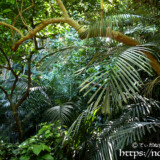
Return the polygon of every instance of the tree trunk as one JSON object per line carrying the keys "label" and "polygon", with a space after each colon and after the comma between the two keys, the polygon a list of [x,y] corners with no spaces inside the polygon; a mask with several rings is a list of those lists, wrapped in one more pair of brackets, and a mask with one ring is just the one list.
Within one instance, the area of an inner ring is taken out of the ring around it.
{"label": "tree trunk", "polygon": [[101,0],[101,19],[103,19],[104,15],[104,11],[103,4],[103,0]]}
{"label": "tree trunk", "polygon": [[13,104],[11,104],[11,107],[13,111],[14,118],[16,122],[16,124],[17,130],[19,134],[19,139],[21,143],[23,140],[23,132],[21,124],[18,113],[18,110],[17,110],[15,105]]}

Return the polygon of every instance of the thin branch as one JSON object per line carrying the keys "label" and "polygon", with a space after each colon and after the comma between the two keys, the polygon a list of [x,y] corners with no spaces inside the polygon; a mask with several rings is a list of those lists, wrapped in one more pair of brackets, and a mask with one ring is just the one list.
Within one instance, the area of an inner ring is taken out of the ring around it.
{"label": "thin branch", "polygon": [[0,50],[7,61],[9,68],[11,68],[10,60],[8,58],[6,54],[2,48],[0,48]]}
{"label": "thin branch", "polygon": [[11,98],[13,95],[13,93],[16,87],[16,85],[18,81],[18,76],[16,76],[12,87],[11,94]]}
{"label": "thin branch", "polygon": [[16,79],[17,76],[15,72],[14,71],[11,66],[10,61],[7,56],[3,49],[1,47],[0,50],[5,58],[6,58],[8,65],[9,71],[10,69],[12,73],[15,77]]}
{"label": "thin branch", "polygon": [[16,109],[18,109],[18,108],[27,98],[29,94],[29,92],[31,85],[31,62],[32,56],[34,53],[35,52],[31,52],[29,57],[28,60],[28,84],[25,94],[23,96],[18,102],[15,106]]}
{"label": "thin branch", "polygon": [[19,32],[19,35],[22,37],[20,38],[24,37],[20,30],[15,27],[12,25],[8,24],[4,22],[0,22],[0,25],[2,25],[10,28],[11,29],[15,30],[18,34]]}
{"label": "thin branch", "polygon": [[[32,1],[32,5],[28,7],[21,12],[21,14],[26,11],[33,7],[34,7],[34,3],[33,0],[30,1]],[[15,17],[14,21],[13,26],[15,26],[17,18],[21,15],[19,14]],[[14,39],[14,34],[12,29],[11,31],[13,39],[13,46],[15,44]]]}
{"label": "thin branch", "polygon": [[64,17],[69,17],[68,13],[64,5],[63,6],[63,2],[60,0],[56,0],[63,13]]}
{"label": "thin branch", "polygon": [[11,98],[13,95],[13,93],[15,89],[18,79],[18,76],[11,66],[10,61],[7,56],[3,49],[1,47],[0,50],[6,59],[8,64],[8,65],[7,69],[11,71],[15,78],[12,88],[11,93]]}
{"label": "thin branch", "polygon": [[1,86],[0,87],[0,88],[4,93],[8,99],[12,108],[13,109],[14,109],[14,105],[11,98],[5,89]]}
{"label": "thin branch", "polygon": [[15,90],[17,82],[18,82],[19,75],[23,72],[24,67],[22,66],[21,65],[21,70],[15,77],[15,79],[12,87],[11,94],[11,98],[12,98],[14,90]]}
{"label": "thin branch", "polygon": [[20,12],[22,16],[23,6],[23,0],[22,0],[21,5],[21,11]]}
{"label": "thin branch", "polygon": [[9,101],[9,96],[6,90],[5,90],[1,85],[0,88],[4,93],[8,99]]}
{"label": "thin branch", "polygon": [[38,47],[38,44],[36,38],[36,36],[33,37],[34,41],[35,48],[37,51]]}
{"label": "thin branch", "polygon": [[[34,8],[34,4],[33,0],[32,1],[32,5],[23,10],[22,13],[32,8],[33,6]],[[15,25],[17,18],[21,15],[19,14],[15,17],[13,26],[15,26]]]}
{"label": "thin branch", "polygon": [[19,14],[24,25],[27,27],[28,31],[30,30],[25,20],[22,15],[22,13],[23,9],[22,11],[23,5],[23,0],[22,1],[21,5],[21,9],[19,9],[18,5],[17,0],[16,1],[16,3]]}

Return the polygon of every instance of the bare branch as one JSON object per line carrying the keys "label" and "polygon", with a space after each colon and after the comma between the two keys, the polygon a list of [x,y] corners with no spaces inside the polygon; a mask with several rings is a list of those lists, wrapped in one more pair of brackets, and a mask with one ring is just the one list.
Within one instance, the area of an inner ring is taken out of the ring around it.
{"label": "bare branch", "polygon": [[1,86],[0,87],[0,88],[4,93],[9,101],[12,107],[12,109],[14,109],[13,106],[14,105],[11,98],[5,89]]}
{"label": "bare branch", "polygon": [[15,78],[12,88],[11,93],[11,98],[12,96],[16,86],[16,84],[18,80],[18,76],[11,66],[10,61],[7,56],[3,49],[1,47],[0,50],[6,59],[9,67],[6,67],[7,69],[11,71]]}
{"label": "bare branch", "polygon": [[23,72],[23,66],[21,66],[21,71],[17,74],[16,74],[14,82],[12,87],[11,94],[11,98],[12,98],[14,90],[15,90],[17,82],[18,82],[19,75]]}
{"label": "bare branch", "polygon": [[60,0],[56,0],[63,13],[64,17],[69,17],[68,13],[64,5],[63,6],[63,2]]}
{"label": "bare branch", "polygon": [[6,58],[9,68],[11,68],[11,65],[9,60],[6,54],[2,48],[0,48],[0,50],[5,58]]}
{"label": "bare branch", "polygon": [[12,87],[11,94],[11,98],[13,95],[13,93],[16,87],[17,82],[18,80],[18,76],[16,76]]}
{"label": "bare branch", "polygon": [[19,29],[18,29],[12,25],[8,24],[4,22],[0,22],[0,25],[2,25],[10,28],[11,29],[15,30],[17,33],[20,33],[18,34],[22,37],[24,37],[22,33],[21,33]]}

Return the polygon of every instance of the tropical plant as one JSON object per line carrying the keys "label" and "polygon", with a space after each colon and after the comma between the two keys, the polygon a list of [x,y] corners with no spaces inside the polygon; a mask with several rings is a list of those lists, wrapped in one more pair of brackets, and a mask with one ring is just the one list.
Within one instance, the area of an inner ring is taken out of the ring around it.
{"label": "tropical plant", "polygon": [[0,145],[0,149],[1,153],[0,154],[0,158],[5,160],[6,159],[17,160],[15,159],[26,160],[34,159],[49,160],[58,160],[62,159],[62,160],[66,159],[66,160],[71,158],[71,153],[72,151],[71,144],[67,143],[64,145],[62,145],[63,138],[65,134],[65,129],[60,126],[59,122],[54,122],[56,123],[49,124],[43,123],[45,124],[41,124],[41,127],[36,135],[29,138],[24,141],[23,143],[19,144],[6,144],[5,142],[1,141]]}
{"label": "tropical plant", "polygon": [[[69,1],[63,0],[50,1],[36,0],[26,1],[4,0],[0,5],[0,73],[1,78],[0,81],[0,109],[3,113],[0,114],[0,118],[4,118],[0,125],[0,130],[4,129],[3,135],[7,133],[11,137],[12,133],[19,132],[21,140],[35,134],[38,130],[39,123],[46,121],[45,117],[51,116],[52,121],[60,120],[60,125],[63,129],[64,124],[70,127],[64,139],[66,132],[53,124],[47,125],[40,130],[37,137],[32,137],[19,146],[24,151],[20,154],[18,149],[10,154],[5,158],[38,159],[60,159],[66,158],[71,159],[116,159],[116,152],[124,146],[129,145],[134,141],[138,142],[144,136],[146,128],[149,131],[159,124],[159,112],[157,103],[154,99],[159,100],[159,78],[155,77],[160,75],[159,42],[159,8],[157,7],[160,3],[156,0],[150,1],[125,0],[123,1],[117,0],[104,2],[95,0],[82,1],[74,0]],[[152,101],[143,96],[143,89],[148,82],[148,90],[144,92],[153,92]],[[12,150],[8,145],[2,144],[2,157],[7,156],[7,149]],[[62,132],[62,136],[54,134],[53,127],[57,133]],[[81,82],[81,93],[78,93],[78,87]],[[43,114],[47,109],[47,114]],[[76,71],[77,76],[73,75]],[[84,98],[81,96],[84,92]],[[88,105],[85,103],[88,99]],[[60,144],[63,139],[63,145]],[[69,147],[72,143],[73,147]],[[157,87],[152,87],[156,84]]]}
{"label": "tropical plant", "polygon": [[[160,108],[157,101],[147,99],[147,98],[138,95],[133,98],[134,99],[133,104],[128,104],[115,119],[110,116],[106,119],[104,123],[97,123],[95,126],[94,117],[98,116],[97,109],[94,111],[92,107],[81,114],[69,129],[65,139],[64,138],[64,142],[67,137],[73,137],[74,141],[76,136],[81,134],[82,130],[83,123],[86,123],[88,118],[92,117],[90,121],[91,123],[89,127],[93,126],[92,130],[91,135],[87,137],[84,141],[80,141],[81,143],[79,147],[82,148],[76,153],[80,156],[79,159],[85,158],[86,159],[103,159],[108,160],[113,159],[117,159],[119,149],[123,149],[124,147],[133,143],[134,142],[140,142],[140,141],[146,133],[147,130],[150,134],[153,131],[158,132],[155,128],[159,127],[160,122],[153,114],[153,110],[155,109],[158,111]],[[83,127],[83,130],[85,130],[85,135],[87,135],[88,127]],[[79,154],[82,152],[84,154]]]}

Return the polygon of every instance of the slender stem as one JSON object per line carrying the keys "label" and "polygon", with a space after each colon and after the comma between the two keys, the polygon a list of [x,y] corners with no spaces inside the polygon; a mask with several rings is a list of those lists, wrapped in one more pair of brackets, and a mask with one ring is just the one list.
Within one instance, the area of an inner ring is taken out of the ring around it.
{"label": "slender stem", "polygon": [[[26,11],[33,7],[34,7],[34,3],[33,0],[30,1],[32,1],[32,5],[23,10],[22,10],[21,14]],[[14,36],[13,30],[11,30],[12,37],[13,41],[13,45],[15,45]],[[17,18],[21,15],[19,14],[15,17],[14,21],[13,26],[15,26]]]}
{"label": "slender stem", "polygon": [[31,52],[29,57],[28,60],[28,83],[27,88],[25,93],[19,101],[18,99],[18,102],[15,106],[16,109],[18,109],[18,108],[27,98],[29,94],[29,92],[31,85],[31,61],[33,53],[34,52]]}
{"label": "slender stem", "polygon": [[25,20],[22,15],[23,11],[22,8],[23,10],[23,0],[22,0],[21,5],[21,9],[19,9],[18,5],[17,0],[16,1],[16,3],[19,14],[24,25],[27,27],[28,31],[30,30]]}
{"label": "slender stem", "polygon": [[4,93],[8,99],[11,105],[13,105],[12,99],[11,98],[5,89],[1,86],[0,87],[0,88]]}
{"label": "slender stem", "polygon": [[6,54],[2,48],[0,48],[0,50],[5,58],[6,58],[8,65],[9,71],[10,69],[15,78],[17,77],[16,73],[14,71],[11,66],[10,61]]}
{"label": "slender stem", "polygon": [[[32,1],[32,5],[23,10],[22,13],[32,8],[33,6],[34,8],[34,4],[33,0]],[[15,17],[13,25],[14,27],[17,19],[20,15],[21,14],[19,14]]]}
{"label": "slender stem", "polygon": [[9,96],[6,90],[1,86],[0,85],[0,89],[3,91],[7,98],[9,98]]}
{"label": "slender stem", "polygon": [[16,76],[11,90],[11,98],[13,95],[13,93],[16,87],[16,85],[18,81],[18,76]]}
{"label": "slender stem", "polygon": [[18,81],[18,76],[11,66],[10,61],[6,54],[2,48],[0,48],[0,50],[6,59],[8,64],[8,65],[7,69],[10,70],[15,78],[11,91],[11,98],[12,98],[14,90],[15,90],[16,85]]}
{"label": "slender stem", "polygon": [[0,22],[0,25],[2,25],[10,28],[14,30],[18,33],[20,33],[18,34],[22,37],[20,38],[24,37],[20,30],[15,27],[12,25],[8,24],[4,22]]}

